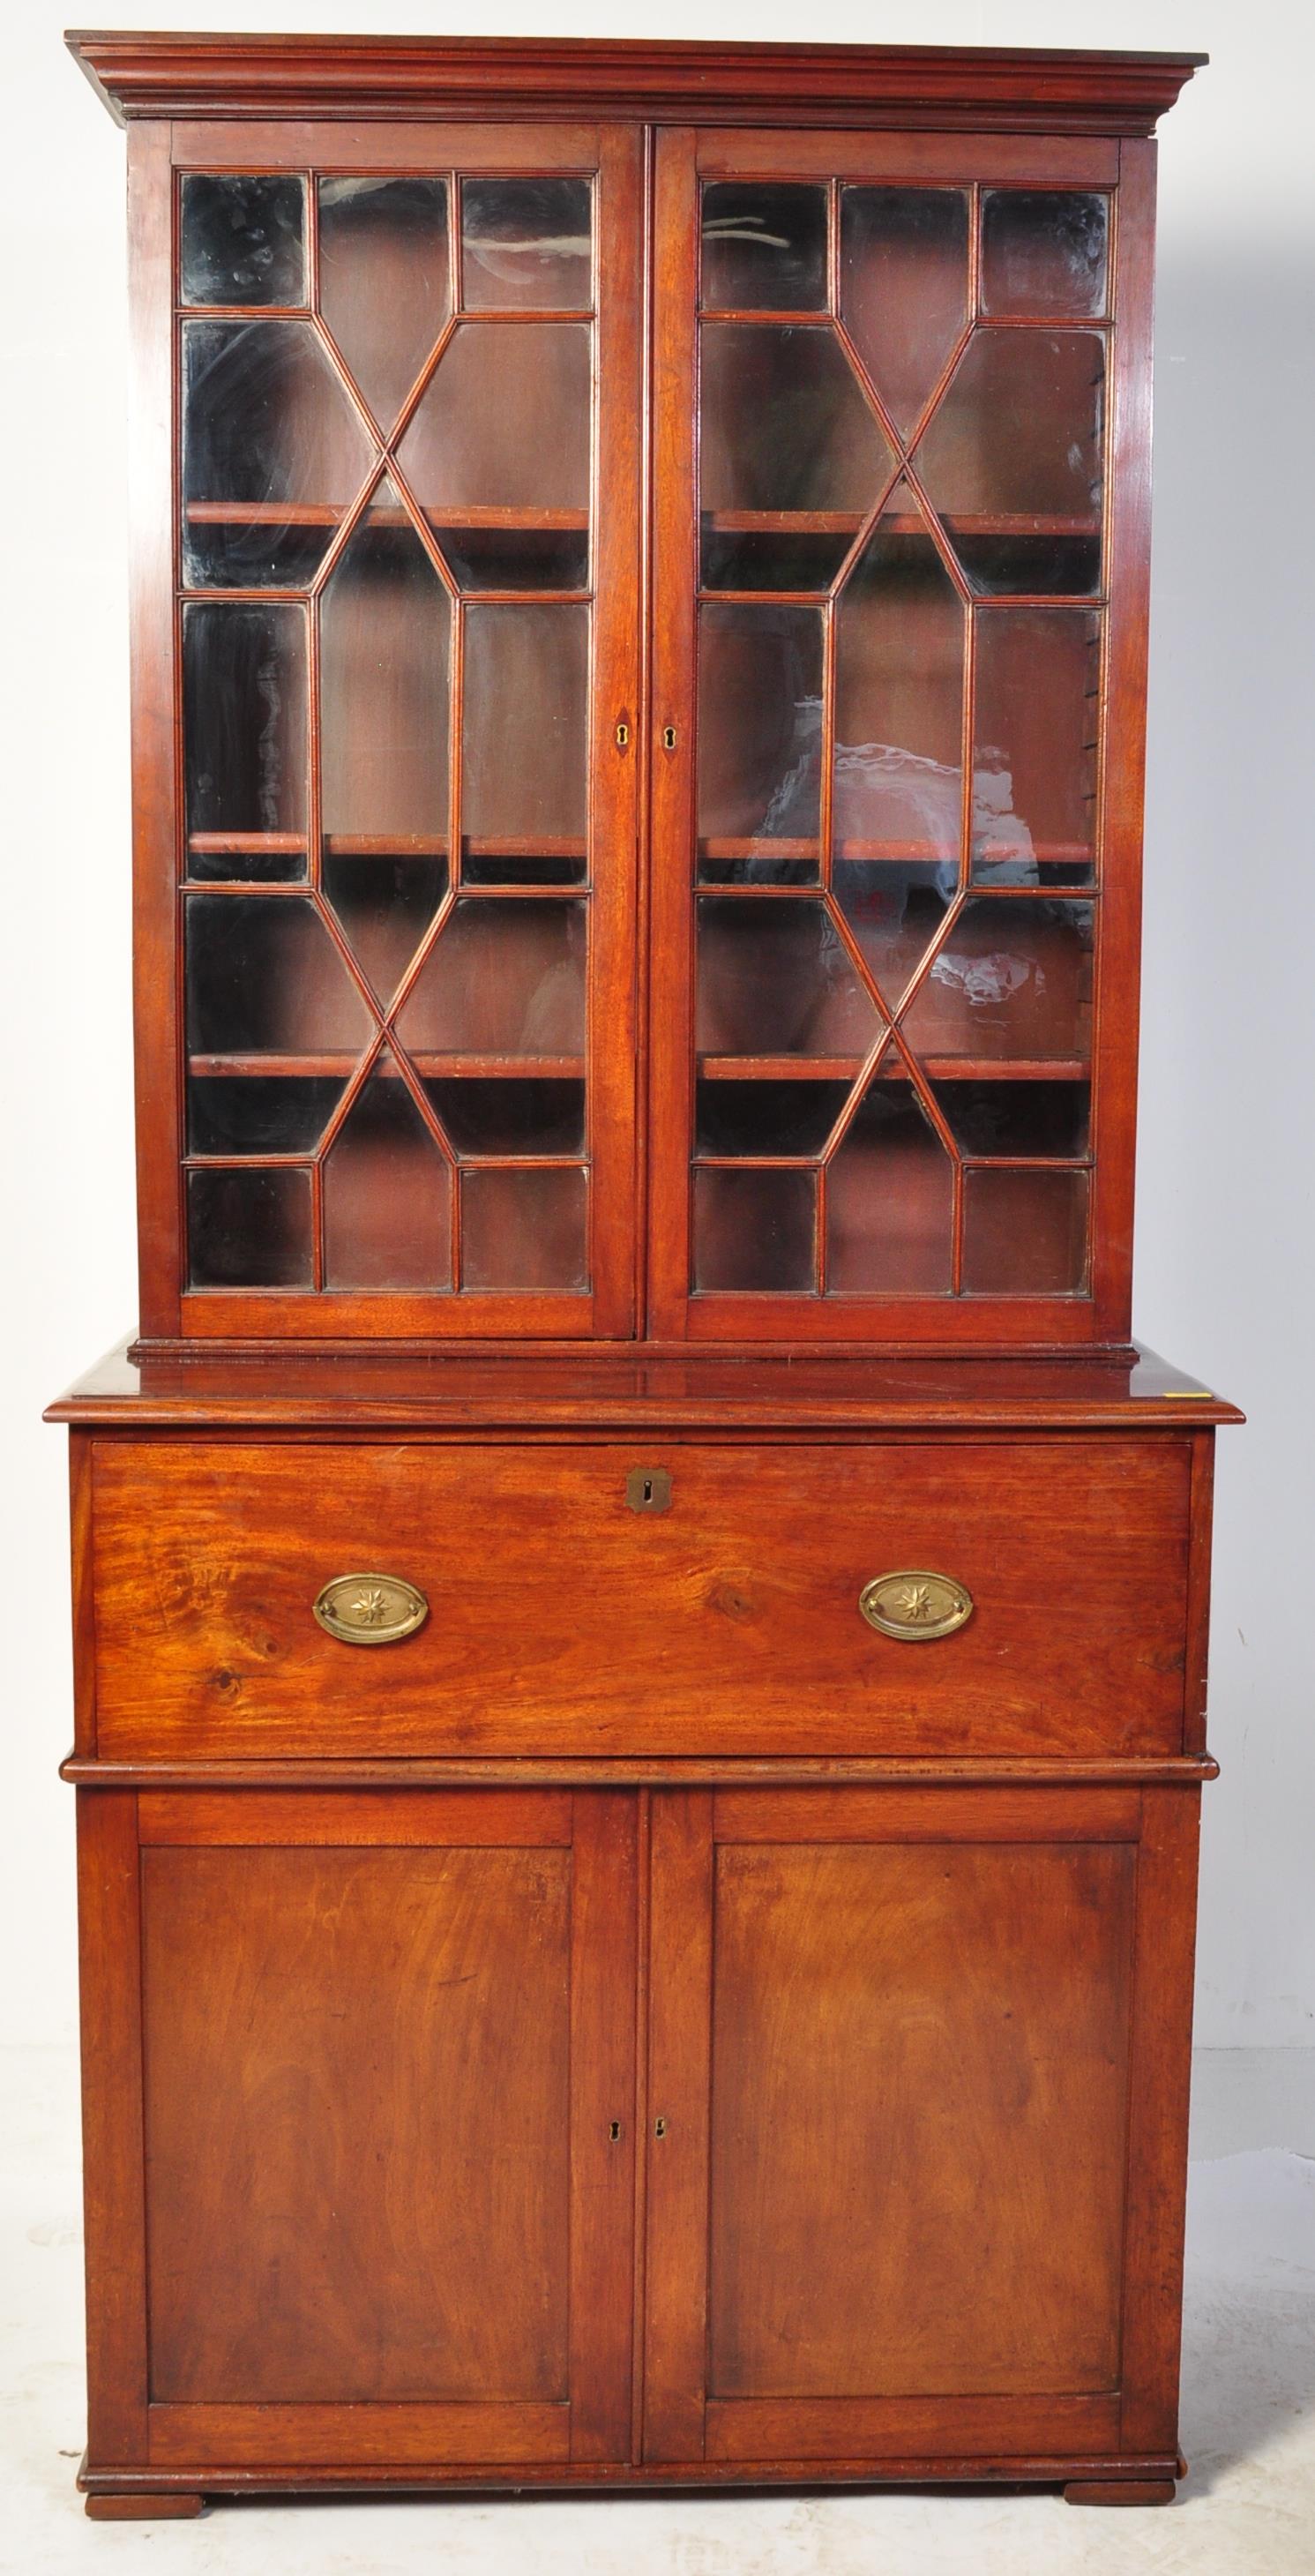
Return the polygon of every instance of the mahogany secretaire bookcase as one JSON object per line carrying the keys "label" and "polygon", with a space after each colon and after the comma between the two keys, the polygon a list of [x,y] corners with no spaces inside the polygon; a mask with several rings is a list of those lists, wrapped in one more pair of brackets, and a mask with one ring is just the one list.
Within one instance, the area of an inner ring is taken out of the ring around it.
{"label": "mahogany secretaire bookcase", "polygon": [[958,2480],[1055,2483],[1074,2500],[1156,2503],[1174,2495],[1184,2166],[1214,1429],[1235,1411],[1129,1342],[1146,609],[1154,127],[1198,57],[94,34],[72,47],[128,131],[133,297],[133,682],[141,1333],[51,1410],[72,1432],[90,2360],[89,2511],[180,2515],[236,2491]]}

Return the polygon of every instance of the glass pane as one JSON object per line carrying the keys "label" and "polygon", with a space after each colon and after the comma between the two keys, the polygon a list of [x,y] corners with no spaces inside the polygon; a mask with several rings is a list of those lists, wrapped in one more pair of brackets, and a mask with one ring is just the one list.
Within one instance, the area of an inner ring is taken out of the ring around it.
{"label": "glass pane", "polygon": [[245,306],[298,305],[304,301],[302,237],[303,225],[303,183],[296,176],[186,174],[181,183],[181,293],[183,303]]}
{"label": "glass pane", "polygon": [[584,1047],[587,925],[583,906],[577,902],[458,900],[398,1017],[401,1041],[413,1052],[543,1056],[582,1055]]}
{"label": "glass pane", "polygon": [[898,490],[841,596],[837,617],[835,723],[834,846],[837,857],[906,861],[940,860],[957,866],[961,836],[965,608],[928,534],[913,532]]}
{"label": "glass pane", "polygon": [[881,1024],[873,1003],[824,906],[810,901],[747,897],[730,900],[702,899],[699,905],[696,1045],[702,1054],[835,1055],[862,1059],[874,1041]]}
{"label": "glass pane", "polygon": [[463,300],[468,307],[587,309],[592,305],[591,190],[587,179],[565,177],[465,179],[462,183],[463,259]]}
{"label": "glass pane", "polygon": [[457,1154],[477,1157],[580,1154],[585,1148],[585,1089],[583,1081],[560,1079],[461,1079],[428,1081],[426,1091]]}
{"label": "glass pane", "polygon": [[848,187],[841,192],[841,314],[897,428],[907,435],[932,392],[966,323],[968,310],[968,203],[963,193],[922,188]]}
{"label": "glass pane", "polygon": [[933,1085],[935,1096],[963,1155],[973,1158],[1074,1158],[1086,1154],[1089,1130],[1090,1089],[1086,1083],[993,1080],[985,1082],[940,1082]]}
{"label": "glass pane", "polygon": [[323,864],[323,887],[352,950],[382,1008],[387,1005],[416,952],[446,892],[448,874],[445,859],[428,860],[370,855],[326,858]]}
{"label": "glass pane", "polygon": [[734,181],[707,185],[702,194],[702,302],[705,308],[803,311],[824,310],[827,303],[827,199],[822,186]]}
{"label": "glass pane", "polygon": [[809,1293],[815,1288],[815,1231],[816,1177],[810,1170],[735,1170],[699,1168],[694,1172],[694,1287],[697,1292],[762,1291],[772,1293]]}
{"label": "glass pane", "polygon": [[450,309],[447,186],[441,178],[372,177],[322,179],[319,185],[320,231],[320,309],[381,429],[389,430]]}
{"label": "glass pane", "polygon": [[497,845],[483,845],[477,850],[467,841],[463,862],[463,881],[470,886],[499,886],[516,884],[569,885],[583,883],[586,873],[586,857],[582,847],[578,852],[542,855],[505,849]]}
{"label": "glass pane", "polygon": [[589,324],[465,322],[458,327],[443,354],[399,450],[406,477],[424,506],[442,515],[465,506],[587,512],[589,493],[589,437],[592,332]]}
{"label": "glass pane", "polygon": [[968,899],[902,1023],[909,1042],[925,1056],[999,1060],[1060,1060],[1086,1063],[1090,1052],[1095,909],[1088,904],[1003,897]]}
{"label": "glass pane", "polygon": [[998,329],[977,330],[918,447],[916,462],[930,498],[943,517],[968,577],[983,592],[1086,593],[1100,587],[1104,342],[1096,333]]}
{"label": "glass pane", "polygon": [[707,323],[701,329],[701,503],[705,512],[828,511],[858,517],[874,505],[892,462],[889,449],[838,341],[829,327]]}
{"label": "glass pane", "polygon": [[1008,190],[983,195],[982,285],[984,310],[994,314],[1097,316],[1106,310],[1108,201],[1103,195],[1069,192]]}
{"label": "glass pane", "polygon": [[392,847],[417,838],[445,849],[449,822],[448,732],[451,607],[448,593],[390,486],[386,482],[350,538],[325,587],[320,608],[322,828],[330,838],[363,836]]}
{"label": "glass pane", "polygon": [[828,1283],[829,1293],[948,1294],[952,1285],[953,1219],[953,1175],[951,1163],[910,1084],[901,1078],[874,1081],[829,1169],[827,1191]]}
{"label": "glass pane", "polygon": [[698,802],[701,875],[727,881],[795,882],[815,880],[818,873],[823,650],[822,615],[804,606],[706,605],[699,611]]}
{"label": "glass pane", "polygon": [[312,1153],[345,1087],[339,1078],[248,1077],[190,1078],[188,1086],[188,1151],[207,1155]]}
{"label": "glass pane", "polygon": [[186,899],[187,1038],[192,1054],[347,1051],[357,1055],[371,1028],[367,1010],[313,905],[301,899],[198,895]]}
{"label": "glass pane", "polygon": [[187,1173],[189,1281],[192,1288],[311,1288],[313,1281],[310,1173],[295,1168],[263,1169],[257,1166],[243,1169],[199,1169]]}
{"label": "glass pane", "polygon": [[869,970],[890,1012],[895,1012],[928,951],[938,937],[957,888],[954,865],[907,865],[866,861],[836,861],[832,892],[862,951]]}
{"label": "glass pane", "polygon": [[821,1080],[783,1081],[767,1079],[729,1081],[701,1079],[697,1087],[696,1149],[700,1155],[766,1157],[819,1155],[848,1096],[848,1083]]}
{"label": "glass pane", "polygon": [[325,1160],[323,1184],[325,1286],[341,1290],[438,1290],[451,1285],[451,1174],[391,1058],[385,1055],[350,1111]]}
{"label": "glass pane", "polygon": [[372,456],[366,435],[309,322],[257,320],[184,324],[184,578],[190,586],[304,587],[325,551],[333,529],[360,488]]}
{"label": "glass pane", "polygon": [[1093,611],[1001,610],[978,616],[976,630],[975,709],[972,848],[974,880],[1006,884],[1083,884],[1094,877],[1100,672],[1100,619]]}
{"label": "glass pane", "polygon": [[587,1179],[582,1169],[499,1170],[464,1171],[461,1181],[462,1237],[462,1286],[466,1290],[587,1290],[589,1283],[587,1237]]}
{"label": "glass pane", "polygon": [[553,839],[585,844],[587,810],[587,708],[589,612],[585,606],[520,606],[470,608],[465,620],[462,816],[464,833],[476,840],[511,840],[533,855],[575,855],[551,851]]}
{"label": "glass pane", "polygon": [[194,603],[185,608],[183,622],[183,686],[188,874],[194,878],[296,879],[306,874],[305,847],[274,849],[259,846],[268,834],[304,843],[306,824],[307,691],[305,613],[294,605]]}
{"label": "glass pane", "polygon": [[964,1175],[963,1289],[966,1293],[1031,1295],[1080,1293],[1086,1282],[1088,1179],[1086,1172],[973,1169]]}

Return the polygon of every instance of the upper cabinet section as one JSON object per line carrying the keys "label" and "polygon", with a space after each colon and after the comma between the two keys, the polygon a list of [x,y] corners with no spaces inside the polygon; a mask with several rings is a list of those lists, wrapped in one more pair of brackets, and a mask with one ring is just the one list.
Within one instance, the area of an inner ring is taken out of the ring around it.
{"label": "upper cabinet section", "polygon": [[152,1341],[722,1340],[1061,1347],[1128,1334],[1146,577],[1152,127],[1193,58],[860,49],[106,36],[71,41],[129,130],[135,386],[134,749],[143,1336]]}

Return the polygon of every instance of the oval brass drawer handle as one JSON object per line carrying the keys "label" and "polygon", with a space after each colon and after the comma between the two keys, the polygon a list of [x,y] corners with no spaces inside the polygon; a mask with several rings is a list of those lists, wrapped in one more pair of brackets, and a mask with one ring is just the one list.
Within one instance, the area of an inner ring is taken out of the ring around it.
{"label": "oval brass drawer handle", "polygon": [[895,1571],[873,1579],[861,1591],[858,1607],[865,1620],[881,1633],[903,1641],[923,1642],[947,1636],[963,1626],[973,1614],[974,1602],[965,1586],[945,1574],[923,1569]]}
{"label": "oval brass drawer handle", "polygon": [[313,1604],[314,1619],[335,1639],[355,1645],[378,1645],[397,1642],[415,1632],[428,1616],[428,1601],[422,1592],[403,1579],[384,1574],[370,1572],[339,1575],[324,1586]]}

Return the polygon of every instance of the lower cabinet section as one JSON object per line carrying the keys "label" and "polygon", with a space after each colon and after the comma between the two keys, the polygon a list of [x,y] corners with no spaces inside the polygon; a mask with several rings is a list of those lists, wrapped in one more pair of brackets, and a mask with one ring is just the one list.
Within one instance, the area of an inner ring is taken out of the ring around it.
{"label": "lower cabinet section", "polygon": [[89,2482],[243,2484],[606,2482],[609,2478],[939,2475],[1173,2473],[1197,1796],[1185,1785],[216,1790],[80,1792],[91,2382]]}

